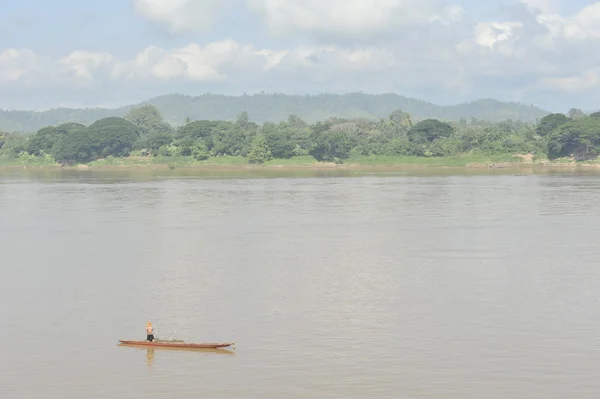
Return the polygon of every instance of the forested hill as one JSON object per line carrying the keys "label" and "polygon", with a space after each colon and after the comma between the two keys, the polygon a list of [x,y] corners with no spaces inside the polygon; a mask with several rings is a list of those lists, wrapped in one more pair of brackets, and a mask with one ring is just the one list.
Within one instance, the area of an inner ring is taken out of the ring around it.
{"label": "forested hill", "polygon": [[41,112],[27,111],[10,111],[0,110],[0,130],[18,132],[34,132],[45,126],[74,122],[88,125],[100,119],[113,116],[124,116],[134,107],[149,104],[155,105],[162,114],[166,122],[175,125],[182,125],[187,120],[234,120],[241,112],[246,111],[254,122],[261,123],[268,121],[278,122],[285,120],[292,114],[300,117],[310,124],[333,116],[343,118],[387,118],[392,111],[399,109],[410,114],[416,119],[432,118],[447,121],[455,121],[474,118],[486,121],[495,122],[508,119],[524,121],[535,121],[549,113],[534,106],[511,102],[504,102],[488,99],[450,106],[442,106],[394,94],[373,95],[358,93],[341,95],[327,94],[307,96],[276,94],[262,94],[238,96],[228,96],[208,94],[199,96],[171,95],[160,96],[138,104],[134,104],[116,109],[89,108],[85,109],[59,108]]}

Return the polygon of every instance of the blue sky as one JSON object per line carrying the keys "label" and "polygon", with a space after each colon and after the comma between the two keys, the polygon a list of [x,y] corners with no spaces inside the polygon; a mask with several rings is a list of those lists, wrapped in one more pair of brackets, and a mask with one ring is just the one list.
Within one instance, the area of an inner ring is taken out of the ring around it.
{"label": "blue sky", "polygon": [[296,94],[331,92],[339,93],[360,91],[370,93],[393,92],[441,104],[448,104],[487,98],[531,103],[553,111],[566,111],[573,106],[588,110],[600,108],[600,2],[577,0],[454,0],[107,0],[100,2],[65,0],[0,0],[0,92],[0,109],[44,109],[60,106],[117,106],[168,93],[200,94],[210,92],[236,95],[263,91]]}

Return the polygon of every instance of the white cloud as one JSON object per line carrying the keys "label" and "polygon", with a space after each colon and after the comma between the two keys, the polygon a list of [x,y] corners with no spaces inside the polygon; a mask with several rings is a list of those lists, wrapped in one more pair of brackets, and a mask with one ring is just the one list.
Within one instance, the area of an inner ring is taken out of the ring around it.
{"label": "white cloud", "polygon": [[[350,49],[333,45],[301,46],[291,49],[280,50],[264,48],[260,49],[231,40],[223,40],[201,46],[195,43],[170,50],[152,46],[145,49],[131,59],[119,59],[108,53],[98,53],[83,51],[76,51],[51,63],[48,68],[40,69],[30,65],[26,68],[17,68],[18,65],[28,65],[25,61],[39,59],[31,50],[24,50],[19,53],[5,52],[0,58],[0,71],[8,71],[1,75],[12,79],[28,77],[48,82],[53,81],[57,87],[67,84],[81,86],[104,83],[122,85],[128,82],[140,82],[150,85],[162,82],[185,81],[193,83],[218,83],[239,82],[256,76],[268,81],[271,73],[289,80],[308,79],[314,82],[333,81],[343,82],[347,79],[358,78],[363,74],[377,77],[379,73],[399,73],[403,79],[411,80],[401,71],[409,66],[406,57],[390,49],[367,46]],[[23,59],[16,63],[11,61],[19,55]],[[393,84],[398,84],[398,77]]]}
{"label": "white cloud", "polygon": [[464,11],[462,7],[458,5],[448,5],[443,8],[440,14],[435,14],[429,18],[430,22],[440,21],[444,24],[458,23],[464,15]]}
{"label": "white cloud", "polygon": [[239,71],[254,67],[258,63],[260,67],[267,68],[269,59],[272,64],[273,61],[270,57],[274,52],[270,50],[256,50],[250,46],[242,45],[232,40],[225,40],[217,42],[213,42],[203,46],[193,43],[186,46],[169,51],[155,47],[150,47],[141,52],[134,60],[117,62],[110,76],[114,78],[140,79],[155,78],[164,80],[177,79],[181,78],[199,82],[224,81],[228,79],[222,69],[233,68]]}
{"label": "white cloud", "polygon": [[522,22],[479,22],[474,29],[474,41],[478,44],[493,49],[495,44],[505,41],[514,37],[519,28],[523,27]]}
{"label": "white cloud", "polygon": [[58,63],[63,69],[77,78],[80,78],[87,81],[92,81],[95,73],[99,68],[108,67],[112,64],[114,57],[109,53],[97,53],[86,51],[75,51],[67,56],[59,60]]}
{"label": "white cloud", "polygon": [[335,36],[361,38],[365,35],[375,35],[389,32],[400,27],[414,26],[438,19],[446,21],[457,20],[461,15],[459,7],[455,6],[442,7],[436,0],[283,0],[247,0],[248,7],[263,18],[267,25],[274,34],[286,34],[301,33],[316,36]]}
{"label": "white cloud", "polygon": [[30,49],[6,49],[0,53],[0,82],[15,82],[21,79],[33,71],[37,68],[38,60],[37,56]]}
{"label": "white cloud", "polygon": [[585,7],[574,17],[575,22],[578,24],[589,38],[600,39],[600,2],[596,2]]}
{"label": "white cloud", "polygon": [[584,92],[592,89],[596,89],[600,83],[600,69],[595,68],[576,75],[565,77],[552,77],[542,78],[539,83],[544,87],[557,90],[564,92]]}
{"label": "white cloud", "polygon": [[[395,32],[402,28],[417,26],[434,22],[449,24],[458,22],[463,14],[463,10],[459,5],[446,4],[441,0],[265,0],[237,0],[262,19],[272,33],[277,35],[294,34],[298,33],[318,37],[352,38],[367,42],[378,36]],[[211,26],[218,15],[229,6],[235,4],[233,0],[131,0],[135,11],[141,16],[155,23],[167,26],[172,33],[182,33],[201,30]],[[235,12],[246,11],[236,8]]]}
{"label": "white cloud", "polygon": [[538,24],[546,29],[546,33],[537,39],[545,43],[553,43],[555,39],[566,39],[570,41],[593,40],[600,39],[600,2],[595,2],[586,6],[577,13],[573,15],[567,16],[561,15],[554,11],[556,7],[550,1],[536,0],[522,0],[536,16],[536,20]]}
{"label": "white cloud", "polygon": [[548,13],[556,9],[557,3],[556,5],[556,0],[521,0],[521,2],[527,6],[531,10],[536,11],[540,11]]}
{"label": "white cloud", "polygon": [[600,44],[600,2],[590,4],[575,14],[568,16],[556,14],[557,2],[544,0],[520,0],[526,7],[519,11],[517,7],[510,20],[482,21],[475,23],[471,40],[463,40],[456,47],[457,51],[479,66],[472,72],[480,75],[503,76],[528,76],[530,87],[540,86],[535,82],[546,82],[544,87],[552,87],[557,90],[567,90],[574,78],[564,78],[564,76],[578,76],[581,70],[587,70],[600,63],[600,54],[595,50]]}
{"label": "white cloud", "polygon": [[210,27],[212,25],[214,17],[229,3],[229,0],[132,0],[134,8],[137,13],[151,21],[165,25],[173,32],[178,33],[203,29]]}
{"label": "white cloud", "polygon": [[30,49],[18,50],[10,49],[0,53],[0,80],[6,82],[40,74],[47,78],[62,78],[61,83],[70,77],[74,81],[91,81],[104,78],[112,80],[136,80],[155,79],[162,80],[183,79],[199,82],[228,80],[227,71],[246,72],[265,72],[272,69],[283,68],[327,69],[344,68],[353,71],[373,71],[388,68],[396,63],[394,52],[376,48],[365,48],[350,50],[333,46],[302,46],[289,50],[257,49],[249,45],[244,45],[232,40],[224,40],[203,45],[192,43],[183,47],[167,50],[153,46],[146,48],[131,60],[120,60],[109,53],[98,53],[86,51],[75,51],[53,62],[51,67],[43,71],[36,67],[39,59]]}
{"label": "white cloud", "polygon": [[[142,98],[173,91],[237,93],[258,91],[295,92],[397,92],[436,101],[459,101],[463,98],[492,97],[536,101],[561,101],[570,94],[585,93],[587,101],[599,101],[600,52],[596,50],[600,45],[600,0],[569,15],[560,14],[556,2],[544,0],[523,0],[503,16],[499,14],[477,20],[453,3],[434,0],[293,0],[236,0],[249,6],[275,34],[295,34],[295,45],[285,45],[285,38],[276,39],[277,46],[265,46],[252,41],[251,32],[244,32],[244,40],[227,39],[198,44],[190,39],[189,44],[170,47],[148,46],[127,57],[117,56],[109,52],[89,52],[84,48],[53,60],[27,49],[0,49],[0,88],[13,90],[4,98],[21,95],[19,88],[54,88],[50,97],[62,92],[88,93],[100,103],[121,100],[122,93],[139,93]],[[132,0],[141,15],[178,32],[207,26],[206,22],[227,2],[184,0]],[[78,98],[64,97],[55,101],[78,102]],[[115,98],[104,98],[102,94],[113,91]]]}

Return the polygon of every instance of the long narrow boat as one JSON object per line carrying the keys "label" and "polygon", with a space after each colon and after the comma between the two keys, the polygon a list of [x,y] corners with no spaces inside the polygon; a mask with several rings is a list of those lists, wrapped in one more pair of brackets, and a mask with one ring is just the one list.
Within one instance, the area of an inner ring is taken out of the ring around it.
{"label": "long narrow boat", "polygon": [[161,341],[163,342],[135,341],[119,340],[120,343],[127,345],[132,345],[148,347],[162,347],[181,348],[208,349],[225,348],[234,345],[234,343],[193,343],[175,342],[171,342]]}

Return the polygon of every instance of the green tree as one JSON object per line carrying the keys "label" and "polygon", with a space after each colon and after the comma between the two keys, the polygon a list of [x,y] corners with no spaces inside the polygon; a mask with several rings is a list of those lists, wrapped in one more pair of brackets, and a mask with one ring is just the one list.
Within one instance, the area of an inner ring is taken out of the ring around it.
{"label": "green tree", "polygon": [[585,113],[581,110],[576,108],[571,108],[569,111],[569,118],[573,120],[576,120],[581,119],[585,117]]}
{"label": "green tree", "polygon": [[381,131],[385,135],[393,139],[394,138],[404,137],[412,126],[412,121],[410,115],[406,113],[399,109],[398,109],[391,112],[387,120],[381,119],[377,128],[377,130]]}
{"label": "green tree", "polygon": [[28,143],[28,152],[33,155],[40,156],[46,153],[50,153],[53,147],[61,136],[61,135],[57,133],[56,128],[52,126],[48,126],[50,127],[45,127],[37,131],[30,139]]}
{"label": "green tree", "polygon": [[460,151],[460,141],[453,137],[437,139],[430,143],[424,155],[429,156],[437,157],[441,157],[457,155]]}
{"label": "green tree", "polygon": [[412,118],[408,113],[398,109],[391,112],[389,116],[389,120],[392,125],[397,128],[401,128],[407,130],[413,127]]}
{"label": "green tree", "polygon": [[329,131],[325,132],[319,132],[312,136],[314,139],[312,147],[309,152],[309,154],[319,161],[334,162],[339,162],[350,157],[351,151],[354,146],[353,139],[343,132],[341,131]]}
{"label": "green tree", "polygon": [[550,135],[548,145],[550,159],[567,156],[572,156],[577,160],[587,160],[597,157],[600,153],[600,118],[583,118],[585,119],[573,120],[556,128]]}
{"label": "green tree", "polygon": [[299,129],[302,129],[307,127],[307,125],[305,121],[296,115],[292,114],[288,116],[287,124],[291,127]]}
{"label": "green tree", "polygon": [[173,157],[178,155],[182,155],[179,150],[181,150],[179,148],[171,144],[169,145],[164,145],[159,148],[156,154],[159,156],[164,157]]}
{"label": "green tree", "polygon": [[252,143],[248,156],[248,163],[253,164],[262,164],[271,159],[271,152],[267,144],[266,138],[262,134],[256,135]]}
{"label": "green tree", "polygon": [[536,134],[540,136],[545,137],[549,136],[553,130],[562,125],[570,121],[570,119],[565,115],[561,113],[554,113],[543,117],[540,121],[535,130]]}
{"label": "green tree", "polygon": [[53,148],[60,138],[67,135],[71,131],[85,128],[84,125],[77,123],[66,123],[55,127],[49,126],[41,129],[28,140],[28,152],[33,155],[40,156],[53,153]]}
{"label": "green tree", "polygon": [[0,139],[3,141],[0,152],[0,155],[5,155],[11,158],[14,158],[27,151],[28,143],[27,137],[25,135],[12,133],[13,134],[3,133]]}
{"label": "green tree", "polygon": [[265,122],[262,127],[262,133],[271,152],[272,158],[285,159],[293,157],[295,154],[296,143],[291,140],[290,132],[286,130],[286,124],[276,125],[270,122]]}
{"label": "green tree", "polygon": [[253,132],[252,128],[244,127],[237,124],[227,124],[218,129],[214,129],[212,135],[213,145],[211,152],[215,155],[233,155],[235,156],[243,154],[247,152],[248,141],[248,137]]}
{"label": "green tree", "polygon": [[215,121],[202,120],[198,121],[194,121],[181,127],[177,130],[176,137],[177,139],[190,138],[196,140],[203,139],[209,150],[212,150],[215,144],[215,137],[219,140],[222,135],[231,130],[234,124],[224,121]]}
{"label": "green tree", "polygon": [[426,119],[414,125],[408,132],[408,136],[411,141],[418,143],[431,142],[437,139],[451,137],[453,133],[453,128],[447,123],[434,119]]}
{"label": "green tree", "polygon": [[294,156],[303,155],[308,155],[308,152],[311,146],[310,133],[310,128],[306,127],[302,127],[288,126],[286,129],[289,139],[294,145],[294,149],[293,150]]}
{"label": "green tree", "polygon": [[409,141],[407,137],[401,137],[392,139],[386,145],[381,153],[382,155],[399,156],[424,156],[425,148],[423,145],[417,144]]}
{"label": "green tree", "polygon": [[164,122],[162,115],[154,105],[145,105],[145,106],[134,108],[125,116],[125,119],[131,122],[139,128],[141,135],[147,135],[153,133],[172,133],[172,129],[171,126]]}
{"label": "green tree", "polygon": [[246,129],[250,127],[251,123],[249,117],[248,112],[244,111],[239,115],[238,116],[236,122],[236,124],[242,128]]}
{"label": "green tree", "polygon": [[160,147],[171,144],[173,141],[173,135],[168,132],[152,132],[144,137],[145,141],[145,148],[149,149],[153,154],[157,153]]}
{"label": "green tree", "polygon": [[402,125],[407,129],[409,129],[413,127],[413,123],[411,115],[408,113],[404,113],[404,117],[402,121]]}
{"label": "green tree", "polygon": [[191,154],[196,160],[200,160],[200,161],[209,159],[210,155],[206,145],[203,141],[198,141],[192,148]]}
{"label": "green tree", "polygon": [[114,156],[121,157],[129,155],[141,133],[137,126],[123,118],[115,117],[110,117],[99,120],[88,127],[89,134],[92,141],[92,154],[95,159],[110,156]]}
{"label": "green tree", "polygon": [[85,128],[81,128],[70,131],[67,135],[61,137],[53,148],[54,157],[56,161],[62,164],[67,164],[86,163],[92,161],[95,157],[94,146],[94,142],[91,136],[89,129]]}
{"label": "green tree", "polygon": [[177,140],[173,143],[179,150],[180,155],[185,156],[192,156],[193,150],[197,143],[198,145],[201,141],[206,148],[206,144],[201,140],[197,141],[190,137],[187,137],[182,139]]}

